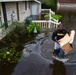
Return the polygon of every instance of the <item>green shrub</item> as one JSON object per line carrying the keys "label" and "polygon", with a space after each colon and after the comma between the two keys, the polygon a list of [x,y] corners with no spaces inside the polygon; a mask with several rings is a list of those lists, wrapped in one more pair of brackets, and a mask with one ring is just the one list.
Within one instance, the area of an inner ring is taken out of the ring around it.
{"label": "green shrub", "polygon": [[10,49],[6,47],[6,48],[2,50],[1,48],[0,53],[0,65],[5,65],[3,64],[7,65],[11,63],[17,63],[20,59],[22,53],[21,52],[17,52],[15,49],[11,48]]}
{"label": "green shrub", "polygon": [[59,21],[62,17],[63,16],[59,15],[55,14],[57,15],[52,15],[53,18]]}
{"label": "green shrub", "polygon": [[30,23],[27,29],[29,33],[33,33],[33,32],[35,25],[34,23]]}
{"label": "green shrub", "polygon": [[37,33],[40,33],[41,29],[39,25],[36,25]]}
{"label": "green shrub", "polygon": [[17,25],[23,24],[21,23],[16,20],[15,21],[14,20],[12,24],[15,26],[19,26]]}
{"label": "green shrub", "polygon": [[[23,22],[19,23],[21,22],[16,21],[16,20],[11,23],[11,20],[9,21],[8,22],[9,25],[7,29],[2,28],[4,29],[2,29],[4,35],[5,35],[15,29],[15,27],[23,25]],[[4,28],[4,25],[3,26]]]}
{"label": "green shrub", "polygon": [[[28,29],[27,31],[27,29],[24,24],[25,23],[20,23],[15,21],[15,22],[12,23],[15,25],[11,26],[10,26],[9,30],[10,29],[13,27],[12,31],[11,29],[10,32],[7,33],[0,41],[0,64],[4,64],[15,63],[18,61],[21,55],[21,51],[23,50],[24,46],[24,44],[34,39],[34,35],[31,35],[29,36],[28,30],[30,30],[32,29],[30,28],[34,29],[35,25],[38,31],[39,33],[40,31],[40,26],[36,26],[37,25],[33,23],[30,24]],[[33,31],[34,30],[30,31],[33,32]],[[32,27],[31,25],[32,24]]]}
{"label": "green shrub", "polygon": [[3,27],[7,28],[8,26],[8,21],[5,21],[2,26]]}
{"label": "green shrub", "polygon": [[32,20],[32,18],[31,17],[27,17],[24,21],[25,22],[25,26],[28,27]]}
{"label": "green shrub", "polygon": [[15,29],[14,29],[10,32],[6,34],[6,36],[1,39],[3,40],[0,40],[0,49],[3,47],[16,48],[24,43],[27,43],[25,42],[27,37],[28,37],[27,29],[23,26],[16,26]]}
{"label": "green shrub", "polygon": [[[18,23],[16,22],[14,23],[15,27],[3,37],[0,41],[0,49],[7,47],[9,48],[13,48],[17,50],[17,51],[21,51],[23,49],[23,45],[28,42],[34,39],[34,35],[31,34],[30,37],[28,31],[24,24],[25,23]],[[11,27],[12,27],[12,26],[11,25]]]}
{"label": "green shrub", "polygon": [[40,27],[40,26],[34,23],[30,23],[28,28],[27,29],[29,33],[34,33],[34,29],[36,26],[37,33],[40,33],[41,28]]}
{"label": "green shrub", "polygon": [[50,17],[50,14],[47,14],[43,17],[48,18]]}

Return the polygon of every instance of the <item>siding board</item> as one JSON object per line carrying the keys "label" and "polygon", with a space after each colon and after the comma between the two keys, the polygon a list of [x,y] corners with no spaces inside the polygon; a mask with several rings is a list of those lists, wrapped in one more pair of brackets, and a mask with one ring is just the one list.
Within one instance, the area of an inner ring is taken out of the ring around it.
{"label": "siding board", "polygon": [[56,0],[60,3],[76,3],[76,0]]}
{"label": "siding board", "polygon": [[6,10],[7,16],[7,20],[11,20],[11,15],[14,10],[15,16],[16,21],[17,19],[17,13],[16,6],[16,2],[11,3],[13,2],[8,2],[4,4],[6,4]]}

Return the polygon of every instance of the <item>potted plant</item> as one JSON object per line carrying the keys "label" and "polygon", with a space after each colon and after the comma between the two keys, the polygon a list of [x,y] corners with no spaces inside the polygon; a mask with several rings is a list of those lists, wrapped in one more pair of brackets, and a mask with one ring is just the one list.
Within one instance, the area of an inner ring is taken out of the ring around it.
{"label": "potted plant", "polygon": [[57,20],[59,21],[62,17],[61,15],[56,14],[52,14],[52,17]]}
{"label": "potted plant", "polygon": [[40,25],[34,23],[30,23],[27,29],[29,33],[40,33],[41,27],[40,29]]}
{"label": "potted plant", "polygon": [[44,18],[47,20],[49,20],[50,14],[46,14],[45,16],[44,14]]}

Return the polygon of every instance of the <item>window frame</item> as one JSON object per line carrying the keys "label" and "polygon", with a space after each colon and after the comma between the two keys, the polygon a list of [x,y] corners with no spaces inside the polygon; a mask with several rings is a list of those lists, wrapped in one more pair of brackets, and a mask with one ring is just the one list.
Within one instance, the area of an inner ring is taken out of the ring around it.
{"label": "window frame", "polygon": [[25,10],[27,10],[27,1],[25,1]]}

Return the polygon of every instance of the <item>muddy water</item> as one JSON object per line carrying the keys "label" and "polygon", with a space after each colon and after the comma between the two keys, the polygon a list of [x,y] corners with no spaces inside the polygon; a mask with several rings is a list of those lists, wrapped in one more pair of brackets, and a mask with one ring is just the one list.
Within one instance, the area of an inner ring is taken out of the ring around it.
{"label": "muddy water", "polygon": [[[52,58],[52,54],[54,43],[51,39],[51,36],[52,32],[51,32],[49,33],[48,33],[47,37],[44,33],[40,35],[35,39],[33,43],[25,45],[24,47],[26,48],[23,49],[23,53],[21,61],[19,62],[11,73],[10,72],[9,74],[10,70],[7,71],[6,75],[72,75],[76,75],[76,70],[75,72],[76,68],[76,35],[73,43],[73,50],[66,55],[67,59],[68,57],[69,59],[70,60],[65,63],[55,60]],[[69,31],[73,29],[76,31],[76,19],[75,15],[76,16],[75,12],[71,12],[59,11],[61,12],[57,12],[62,15],[63,15],[62,22],[63,23],[65,28]],[[0,74],[1,75],[5,75],[5,74],[1,73],[3,74]]]}
{"label": "muddy water", "polygon": [[[46,37],[44,33],[40,36],[37,38],[35,39],[37,40],[33,41],[35,42],[27,45],[26,44],[24,49],[23,52],[22,61],[19,63],[17,65],[14,69],[14,73],[13,71],[12,75],[76,75],[76,70],[75,72],[76,68],[76,50],[75,52],[76,46],[75,48],[76,44],[75,42],[73,43],[74,47],[74,50],[65,56],[70,59],[68,60],[70,61],[68,61],[65,63],[55,60],[52,58],[52,54],[54,42],[51,40],[51,36],[52,32],[50,32]],[[76,42],[76,37],[75,40]]]}
{"label": "muddy water", "polygon": [[62,23],[63,23],[65,28],[70,31],[70,30],[74,29],[76,32],[76,11],[58,11],[57,13],[61,15],[62,15]]}
{"label": "muddy water", "polygon": [[[76,35],[75,33],[75,38],[73,44],[73,50],[66,55],[67,58],[68,56],[69,60],[66,64],[65,64],[54,61],[55,65],[54,63],[53,70],[53,75],[74,75],[76,74],[75,70],[76,68]],[[76,32],[76,11],[70,11],[67,9],[69,11],[62,10],[64,11],[58,11],[57,13],[63,16],[62,20],[61,20],[65,28],[70,32],[71,30],[75,30]],[[60,74],[58,74],[58,73],[59,73]]]}

